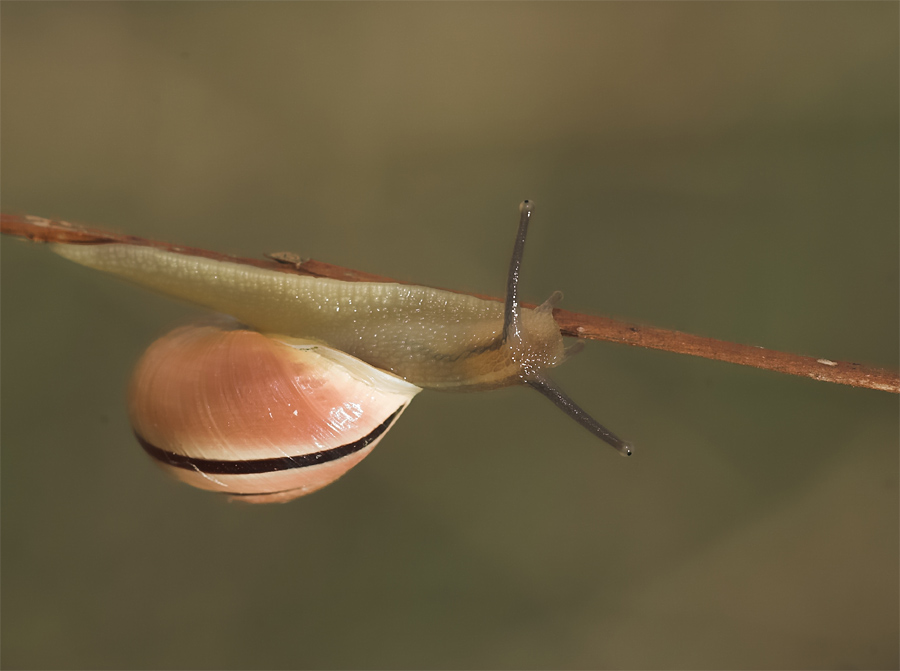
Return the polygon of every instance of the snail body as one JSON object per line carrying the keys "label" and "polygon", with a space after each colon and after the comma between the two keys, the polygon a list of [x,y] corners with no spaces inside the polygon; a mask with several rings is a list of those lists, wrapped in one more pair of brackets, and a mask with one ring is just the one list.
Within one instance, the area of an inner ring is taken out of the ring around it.
{"label": "snail body", "polygon": [[563,340],[549,307],[521,310],[522,333],[520,338],[502,342],[505,309],[502,303],[427,287],[392,283],[350,282],[292,274],[203,257],[185,255],[153,247],[122,244],[99,245],[53,245],[53,251],[79,264],[95,268],[173,297],[183,299],[232,317],[259,332],[311,339],[347,353],[426,389],[491,389],[517,383],[523,362],[536,369],[552,368],[562,362],[564,354]]}
{"label": "snail body", "polygon": [[370,452],[421,388],[470,391],[525,384],[541,392],[576,421],[624,455],[631,455],[630,445],[607,430],[564,394],[545,374],[567,357],[552,310],[559,292],[535,309],[521,309],[518,300],[519,273],[532,206],[527,200],[520,207],[519,229],[509,268],[505,304],[432,288],[393,283],[351,282],[305,276],[141,244],[53,244],[53,251],[75,262],[230,316],[234,319],[176,329],[152,345],[138,363],[129,388],[129,415],[138,441],[153,458],[177,478],[203,489],[225,492],[247,502],[281,502],[309,493],[340,477]]}

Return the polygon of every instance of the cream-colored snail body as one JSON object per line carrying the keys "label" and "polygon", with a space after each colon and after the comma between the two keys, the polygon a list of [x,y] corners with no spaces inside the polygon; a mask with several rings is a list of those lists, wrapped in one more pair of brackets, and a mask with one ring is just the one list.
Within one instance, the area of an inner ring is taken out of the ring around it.
{"label": "cream-colored snail body", "polygon": [[284,501],[313,491],[336,479],[363,458],[382,437],[420,388],[470,391],[527,383],[542,392],[573,418],[623,454],[631,454],[630,446],[591,418],[548,379],[545,371],[562,363],[566,353],[552,310],[559,293],[535,309],[520,309],[518,299],[519,272],[532,205],[526,200],[520,207],[520,224],[509,269],[505,304],[440,290],[393,283],[347,282],[291,274],[147,246],[124,244],[54,244],[54,251],[71,260],[231,316],[238,321],[181,328],[156,341],[139,362],[129,389],[130,417],[138,439],[147,452],[188,484],[233,495],[252,502]]}

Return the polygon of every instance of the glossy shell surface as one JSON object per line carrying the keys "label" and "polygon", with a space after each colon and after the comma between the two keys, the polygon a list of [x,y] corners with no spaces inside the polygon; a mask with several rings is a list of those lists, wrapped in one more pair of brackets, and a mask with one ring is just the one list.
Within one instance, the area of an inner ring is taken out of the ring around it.
{"label": "glossy shell surface", "polygon": [[307,341],[266,335],[228,323],[182,327],[157,340],[140,359],[129,386],[129,414],[136,436],[147,453],[178,479],[200,488],[227,493],[248,502],[282,502],[310,493],[337,479],[369,453],[401,414],[419,388],[342,352]]}

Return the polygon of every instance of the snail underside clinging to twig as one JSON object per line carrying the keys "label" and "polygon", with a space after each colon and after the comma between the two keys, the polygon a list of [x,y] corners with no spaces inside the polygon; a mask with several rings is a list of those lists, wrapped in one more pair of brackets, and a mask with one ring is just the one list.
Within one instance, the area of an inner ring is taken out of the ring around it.
{"label": "snail underside clinging to twig", "polygon": [[625,455],[631,454],[630,445],[607,430],[564,394],[547,375],[547,370],[563,362],[567,354],[552,311],[560,293],[534,309],[520,308],[518,296],[519,273],[533,204],[524,200],[508,274],[505,304],[427,287],[393,283],[351,282],[292,274],[144,244],[121,243],[53,244],[53,251],[73,261],[231,316],[177,329],[155,342],[139,360],[128,388],[129,416],[139,443],[165,468],[184,482],[251,502],[282,502],[309,493],[337,479],[369,453],[421,389],[479,391],[526,383],[542,393],[587,429]]}

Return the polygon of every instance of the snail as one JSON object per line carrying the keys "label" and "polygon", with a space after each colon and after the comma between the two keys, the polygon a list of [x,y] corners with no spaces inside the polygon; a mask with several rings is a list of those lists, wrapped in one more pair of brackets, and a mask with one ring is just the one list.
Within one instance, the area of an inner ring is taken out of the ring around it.
{"label": "snail", "polygon": [[552,312],[561,295],[558,291],[536,309],[520,308],[518,293],[520,270],[533,204],[525,200],[520,206],[519,226],[508,271],[505,304],[427,287],[391,283],[351,282],[293,274],[139,244],[52,244],[53,251],[70,260],[231,317],[176,329],[155,342],[140,359],[128,387],[129,418],[138,441],[148,454],[179,479],[200,488],[229,494],[236,499],[258,503],[286,501],[316,490],[340,477],[370,452],[421,389],[476,391],[526,384],[540,392],[588,430],[627,457],[632,447],[593,419],[554,384],[545,372],[563,362],[576,348],[566,350]]}

